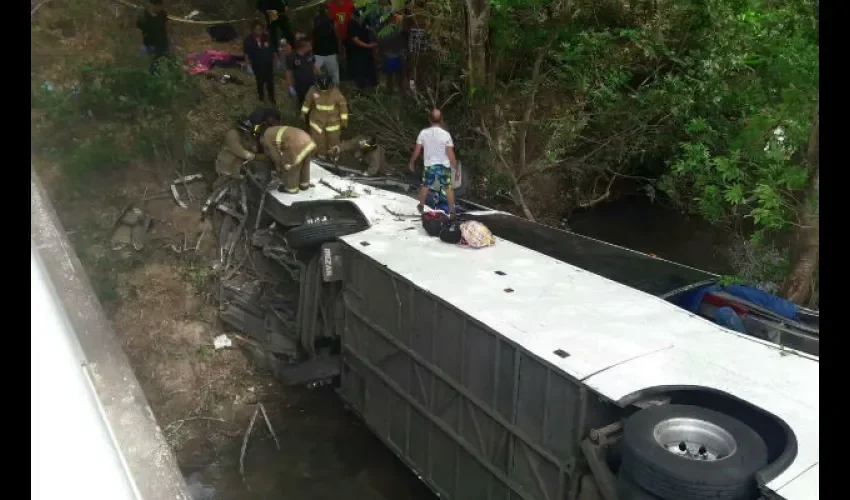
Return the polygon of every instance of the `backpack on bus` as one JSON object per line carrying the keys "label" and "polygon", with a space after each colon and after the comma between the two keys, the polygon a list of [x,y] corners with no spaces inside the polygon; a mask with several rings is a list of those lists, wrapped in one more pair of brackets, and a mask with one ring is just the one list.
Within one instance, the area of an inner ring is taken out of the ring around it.
{"label": "backpack on bus", "polygon": [[422,225],[428,235],[432,237],[438,237],[449,222],[449,217],[444,212],[438,211],[429,211],[422,214]]}

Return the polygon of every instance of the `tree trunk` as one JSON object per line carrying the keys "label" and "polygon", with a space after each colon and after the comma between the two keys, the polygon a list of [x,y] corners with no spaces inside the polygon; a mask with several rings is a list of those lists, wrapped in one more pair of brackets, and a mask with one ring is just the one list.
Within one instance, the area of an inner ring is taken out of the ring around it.
{"label": "tree trunk", "polygon": [[818,267],[819,255],[819,127],[819,110],[815,115],[810,135],[807,156],[807,164],[811,172],[808,186],[803,200],[798,209],[800,225],[796,231],[792,248],[790,273],[783,286],[783,295],[792,302],[803,305],[810,299],[813,291],[812,287]]}
{"label": "tree trunk", "polygon": [[487,43],[489,32],[490,5],[488,0],[465,0],[465,5],[467,25],[467,59],[468,85],[470,89],[484,90],[487,85]]}

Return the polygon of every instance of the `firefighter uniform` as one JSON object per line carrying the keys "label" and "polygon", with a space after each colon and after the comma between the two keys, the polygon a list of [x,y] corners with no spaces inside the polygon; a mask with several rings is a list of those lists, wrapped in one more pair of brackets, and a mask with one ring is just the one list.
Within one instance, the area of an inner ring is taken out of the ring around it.
{"label": "firefighter uniform", "polygon": [[268,128],[263,134],[262,141],[264,149],[277,169],[279,178],[282,183],[281,190],[291,193],[296,193],[300,190],[310,189],[310,162],[312,154],[317,147],[308,134],[299,128],[286,126],[274,126]]}
{"label": "firefighter uniform", "polygon": [[344,153],[353,153],[355,159],[365,168],[364,175],[369,176],[374,176],[380,173],[388,173],[390,170],[386,162],[385,148],[378,144],[374,137],[362,136],[340,142],[339,145],[329,153],[337,162],[340,155]]}
{"label": "firefighter uniform", "polygon": [[232,128],[226,133],[223,145],[217,156],[215,164],[216,173],[220,175],[218,179],[212,187],[216,188],[236,176],[240,174],[241,167],[245,161],[253,160],[256,155],[253,150],[255,146],[249,135],[250,128],[245,124],[240,124],[240,129]]}
{"label": "firefighter uniform", "polygon": [[348,108],[347,101],[337,87],[332,87],[322,90],[320,85],[310,87],[301,110],[302,116],[309,116],[310,134],[317,146],[317,155],[326,156],[331,148],[340,144],[341,131],[348,123]]}

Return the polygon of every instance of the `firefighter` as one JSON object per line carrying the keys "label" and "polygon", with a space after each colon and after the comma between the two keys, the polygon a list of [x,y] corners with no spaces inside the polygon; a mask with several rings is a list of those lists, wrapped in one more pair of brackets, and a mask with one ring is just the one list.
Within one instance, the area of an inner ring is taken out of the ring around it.
{"label": "firefighter", "polygon": [[278,110],[271,108],[260,107],[249,115],[248,120],[252,126],[253,135],[256,141],[258,155],[263,153],[262,140],[262,135],[268,127],[277,126],[281,124],[281,114]]}
{"label": "firefighter", "polygon": [[277,169],[280,182],[279,191],[294,194],[302,190],[307,190],[310,186],[310,163],[312,154],[317,146],[307,133],[297,127],[283,126],[274,126],[266,129],[263,134],[262,141],[264,149]]}
{"label": "firefighter", "polygon": [[236,127],[232,128],[226,133],[223,145],[216,158],[215,169],[219,176],[213,187],[213,190],[230,180],[239,176],[243,164],[254,159],[256,155],[256,144],[253,138],[253,125],[248,119],[237,122]]}
{"label": "firefighter", "polygon": [[326,157],[329,151],[335,146],[339,145],[341,131],[348,123],[348,106],[345,98],[336,86],[332,85],[332,78],[326,73],[321,73],[318,77],[315,86],[311,87],[307,93],[301,112],[302,117],[309,120],[310,133],[317,146],[317,154],[322,157]]}
{"label": "firefighter", "polygon": [[334,162],[339,161],[339,157],[345,153],[353,153],[356,160],[365,168],[364,175],[368,177],[388,172],[389,168],[386,162],[384,148],[378,144],[374,136],[363,136],[343,141],[338,145],[330,149],[329,155]]}

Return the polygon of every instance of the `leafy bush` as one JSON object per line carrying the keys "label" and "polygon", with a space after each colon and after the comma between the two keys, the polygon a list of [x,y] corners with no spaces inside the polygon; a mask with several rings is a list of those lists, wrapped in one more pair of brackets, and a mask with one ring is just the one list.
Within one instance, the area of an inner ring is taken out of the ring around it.
{"label": "leafy bush", "polygon": [[126,118],[146,114],[159,114],[187,108],[199,101],[200,91],[197,80],[188,75],[177,62],[171,59],[164,58],[157,62],[155,70],[152,75],[147,65],[139,62],[124,65],[102,64],[86,66],[81,69],[79,105],[82,109],[89,110],[98,118]]}
{"label": "leafy bush", "polygon": [[58,152],[63,173],[75,180],[83,180],[104,169],[114,168],[126,162],[134,155],[147,159],[162,158],[171,159],[183,157],[186,132],[185,113],[200,99],[200,88],[197,80],[186,73],[178,63],[171,59],[161,59],[152,75],[146,58],[135,57],[112,63],[93,63],[80,68],[77,85],[71,90],[40,87],[33,90],[32,107],[42,111],[52,130],[72,135],[67,147]]}
{"label": "leafy bush", "polygon": [[106,130],[90,138],[79,141],[65,151],[61,152],[60,162],[64,173],[69,180],[76,182],[82,182],[103,171],[117,167],[125,163],[129,158],[125,151],[120,148],[120,143],[114,134]]}

